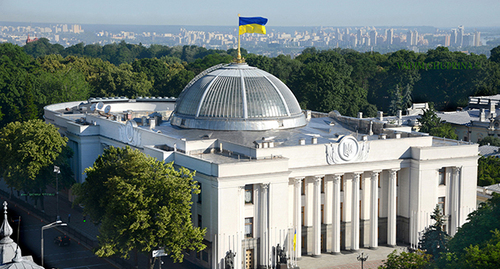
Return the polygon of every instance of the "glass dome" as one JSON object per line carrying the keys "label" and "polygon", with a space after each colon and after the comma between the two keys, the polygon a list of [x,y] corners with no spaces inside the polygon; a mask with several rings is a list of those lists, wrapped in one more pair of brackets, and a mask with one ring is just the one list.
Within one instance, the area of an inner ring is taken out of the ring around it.
{"label": "glass dome", "polygon": [[178,99],[171,121],[172,125],[186,128],[216,130],[263,130],[293,128],[306,125],[306,120],[295,97],[289,88],[276,77],[255,67],[251,67],[244,63],[240,64],[233,63],[226,65],[218,65],[206,70],[192,80],[184,89]]}

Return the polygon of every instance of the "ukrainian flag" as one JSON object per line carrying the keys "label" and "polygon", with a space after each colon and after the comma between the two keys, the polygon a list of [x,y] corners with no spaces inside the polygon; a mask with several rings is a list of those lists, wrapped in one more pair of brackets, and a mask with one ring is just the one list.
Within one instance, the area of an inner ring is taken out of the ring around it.
{"label": "ukrainian flag", "polygon": [[245,33],[253,33],[266,34],[266,30],[264,25],[268,22],[268,19],[261,17],[239,17],[239,35],[241,35]]}
{"label": "ukrainian flag", "polygon": [[296,249],[296,228],[295,231],[293,239],[293,251],[297,250]]}

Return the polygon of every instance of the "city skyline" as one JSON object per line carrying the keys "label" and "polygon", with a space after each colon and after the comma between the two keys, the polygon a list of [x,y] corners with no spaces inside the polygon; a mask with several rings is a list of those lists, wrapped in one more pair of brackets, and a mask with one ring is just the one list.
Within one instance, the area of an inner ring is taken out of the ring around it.
{"label": "city skyline", "polygon": [[335,26],[344,27],[364,25],[381,26],[417,26],[456,27],[456,25],[469,25],[469,27],[483,27],[500,26],[500,19],[497,15],[500,5],[499,1],[487,0],[478,2],[445,0],[439,2],[427,0],[423,0],[416,3],[410,3],[391,0],[384,0],[368,3],[359,0],[347,2],[333,1],[329,2],[314,0],[308,2],[293,0],[286,2],[286,7],[283,2],[255,0],[252,5],[219,0],[211,1],[209,6],[205,1],[193,0],[173,3],[149,0],[139,2],[110,0],[106,1],[69,1],[53,0],[47,3],[28,0],[0,0],[0,17],[2,21],[14,22],[53,23],[100,24],[157,25],[196,25],[227,26],[236,25],[238,12],[243,16],[261,16],[269,19],[268,26]]}

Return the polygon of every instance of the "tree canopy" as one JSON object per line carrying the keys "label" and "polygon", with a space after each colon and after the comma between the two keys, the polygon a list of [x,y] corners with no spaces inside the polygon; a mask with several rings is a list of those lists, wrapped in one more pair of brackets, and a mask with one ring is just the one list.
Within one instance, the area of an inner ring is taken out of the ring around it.
{"label": "tree canopy", "polygon": [[427,254],[431,255],[435,259],[439,258],[442,253],[446,251],[446,247],[450,237],[448,235],[443,229],[445,218],[439,207],[437,204],[431,216],[430,217],[436,222],[427,228],[426,229],[419,243],[419,248],[423,250]]}
{"label": "tree canopy", "polygon": [[132,250],[148,252],[158,248],[165,248],[165,252],[177,262],[183,262],[183,251],[193,250],[200,251],[206,247],[202,243],[205,232],[205,228],[193,227],[191,219],[191,193],[200,193],[197,184],[193,179],[194,173],[184,168],[174,169],[173,163],[165,163],[157,160],[129,147],[123,148],[110,147],[96,160],[93,166],[85,170],[87,177],[84,183],[75,185],[74,190],[78,198],[75,203],[80,203],[85,206],[84,212],[90,216],[94,223],[100,223],[99,230],[99,246],[95,254],[101,257],[106,257],[117,254],[127,258]]}
{"label": "tree canopy", "polygon": [[47,181],[35,180],[43,169],[45,169],[53,163],[62,151],[68,139],[60,135],[57,128],[54,125],[45,123],[41,120],[36,119],[23,122],[13,122],[8,124],[0,130],[0,155],[3,156],[0,165],[4,179],[9,186],[18,190],[31,191],[47,184]]}
{"label": "tree canopy", "polygon": [[431,255],[427,254],[420,250],[416,250],[415,252],[408,252],[404,251],[398,254],[396,249],[388,255],[386,260],[384,260],[384,264],[378,267],[381,269],[398,269],[402,268],[409,269],[423,269],[428,267],[431,263],[430,261]]}
{"label": "tree canopy", "polygon": [[442,137],[453,139],[458,139],[458,135],[455,132],[454,128],[448,123],[443,122],[437,115],[434,109],[432,107],[423,111],[425,112],[418,118],[418,122],[421,124],[420,131],[423,132],[428,133],[433,136]]}

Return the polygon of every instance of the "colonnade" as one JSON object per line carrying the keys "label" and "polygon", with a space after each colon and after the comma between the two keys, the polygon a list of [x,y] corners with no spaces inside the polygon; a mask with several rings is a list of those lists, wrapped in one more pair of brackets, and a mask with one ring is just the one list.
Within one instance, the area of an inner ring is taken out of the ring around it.
{"label": "colonnade", "polygon": [[[350,232],[346,232],[345,243],[350,246],[350,251],[358,251],[360,247],[360,190],[361,178],[364,172],[320,175],[291,178],[290,180],[294,187],[294,225],[296,229],[296,244],[295,253],[296,257],[301,257],[302,251],[302,228],[307,227],[312,227],[312,232],[307,232],[308,250],[312,256],[321,256],[321,231],[322,227],[321,216],[321,180],[324,179],[324,224],[328,227],[326,235],[327,252],[335,254],[340,253],[341,244],[342,214],[351,219],[345,222],[350,224]],[[383,170],[369,171],[370,176],[364,179],[369,181],[369,193],[365,193],[364,197],[370,201],[369,214],[370,218],[369,227],[369,248],[378,248],[379,177]],[[396,215],[397,189],[396,182],[398,169],[388,170],[387,187],[387,245],[396,246]],[[305,189],[305,202],[303,205],[302,184],[304,180]],[[304,205],[304,226],[302,220],[302,213]],[[341,201],[341,194],[343,188],[343,200]],[[341,207],[342,201],[344,205],[342,211]]]}

